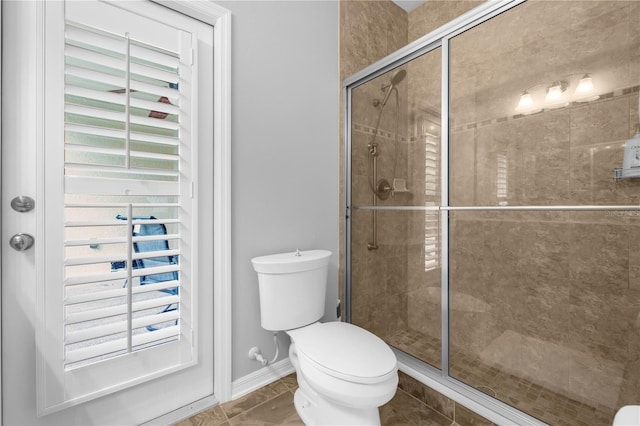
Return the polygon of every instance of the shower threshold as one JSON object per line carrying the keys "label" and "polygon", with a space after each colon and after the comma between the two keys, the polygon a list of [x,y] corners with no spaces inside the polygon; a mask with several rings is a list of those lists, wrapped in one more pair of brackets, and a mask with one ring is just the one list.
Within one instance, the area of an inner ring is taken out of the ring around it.
{"label": "shower threshold", "polygon": [[[495,363],[490,364],[483,361],[482,353],[470,353],[454,346],[450,352],[450,376],[481,393],[524,412],[533,413],[536,418],[548,424],[557,425],[610,425],[615,414],[615,407],[569,397],[534,377],[514,371],[513,364],[506,363],[501,366]],[[442,373],[434,368],[440,367],[440,340],[420,331],[409,329],[404,329],[386,337],[385,341],[397,350],[401,370],[435,390],[455,400],[455,395],[447,395],[447,389],[437,389],[448,385],[443,383],[435,384],[432,377],[434,372],[437,379],[441,379]],[[479,408],[478,413],[499,424],[513,420],[505,419],[501,422],[489,412],[483,412]],[[495,347],[490,344],[486,346],[490,350]],[[430,365],[425,368],[421,367],[425,363]],[[509,352],[507,347],[504,352]]]}

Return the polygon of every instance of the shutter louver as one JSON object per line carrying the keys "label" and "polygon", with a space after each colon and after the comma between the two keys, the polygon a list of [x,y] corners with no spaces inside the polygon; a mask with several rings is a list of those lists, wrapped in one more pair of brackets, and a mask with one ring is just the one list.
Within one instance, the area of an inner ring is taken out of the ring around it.
{"label": "shutter louver", "polygon": [[183,230],[180,217],[184,195],[181,191],[181,104],[186,97],[181,92],[181,67],[179,52],[174,52],[94,28],[68,21],[65,30],[65,107],[64,306],[64,369],[72,369],[180,339],[184,312],[181,242]]}

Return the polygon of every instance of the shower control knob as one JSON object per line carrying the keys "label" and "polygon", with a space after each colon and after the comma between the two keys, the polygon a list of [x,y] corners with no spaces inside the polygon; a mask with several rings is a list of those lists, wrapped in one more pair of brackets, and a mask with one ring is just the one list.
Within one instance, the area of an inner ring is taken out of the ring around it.
{"label": "shower control knob", "polygon": [[30,234],[20,233],[11,237],[9,243],[11,247],[17,251],[25,251],[32,247],[34,243],[34,238]]}

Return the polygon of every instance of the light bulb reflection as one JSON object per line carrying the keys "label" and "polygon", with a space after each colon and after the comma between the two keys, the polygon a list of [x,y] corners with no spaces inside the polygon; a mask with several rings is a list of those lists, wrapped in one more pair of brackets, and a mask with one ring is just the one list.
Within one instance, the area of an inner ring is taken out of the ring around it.
{"label": "light bulb reflection", "polygon": [[590,74],[585,74],[580,80],[575,92],[577,95],[586,94],[590,92],[594,89],[592,78],[591,78]]}
{"label": "light bulb reflection", "polygon": [[588,102],[599,99],[600,95],[593,95],[594,87],[592,78],[590,74],[585,74],[580,80],[577,87],[575,91],[576,99],[577,102]]}
{"label": "light bulb reflection", "polygon": [[554,82],[553,85],[548,88],[546,97],[545,98],[546,101],[549,102],[555,101],[560,99],[562,95],[563,91],[563,90],[562,86],[560,82]]}
{"label": "light bulb reflection", "polygon": [[533,99],[531,95],[531,94],[526,91],[524,91],[521,95],[520,99],[517,106],[517,110],[523,110],[529,108],[534,105],[533,104]]}

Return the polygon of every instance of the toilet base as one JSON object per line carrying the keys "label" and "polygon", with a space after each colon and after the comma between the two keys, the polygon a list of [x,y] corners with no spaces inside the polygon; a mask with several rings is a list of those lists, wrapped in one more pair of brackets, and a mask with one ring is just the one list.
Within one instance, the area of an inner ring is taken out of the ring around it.
{"label": "toilet base", "polygon": [[378,408],[374,407],[365,409],[359,409],[337,405],[323,398],[305,384],[299,383],[299,387],[296,391],[294,397],[294,404],[297,412],[304,423],[308,426],[332,425],[339,426],[343,425],[376,426],[381,425]]}

